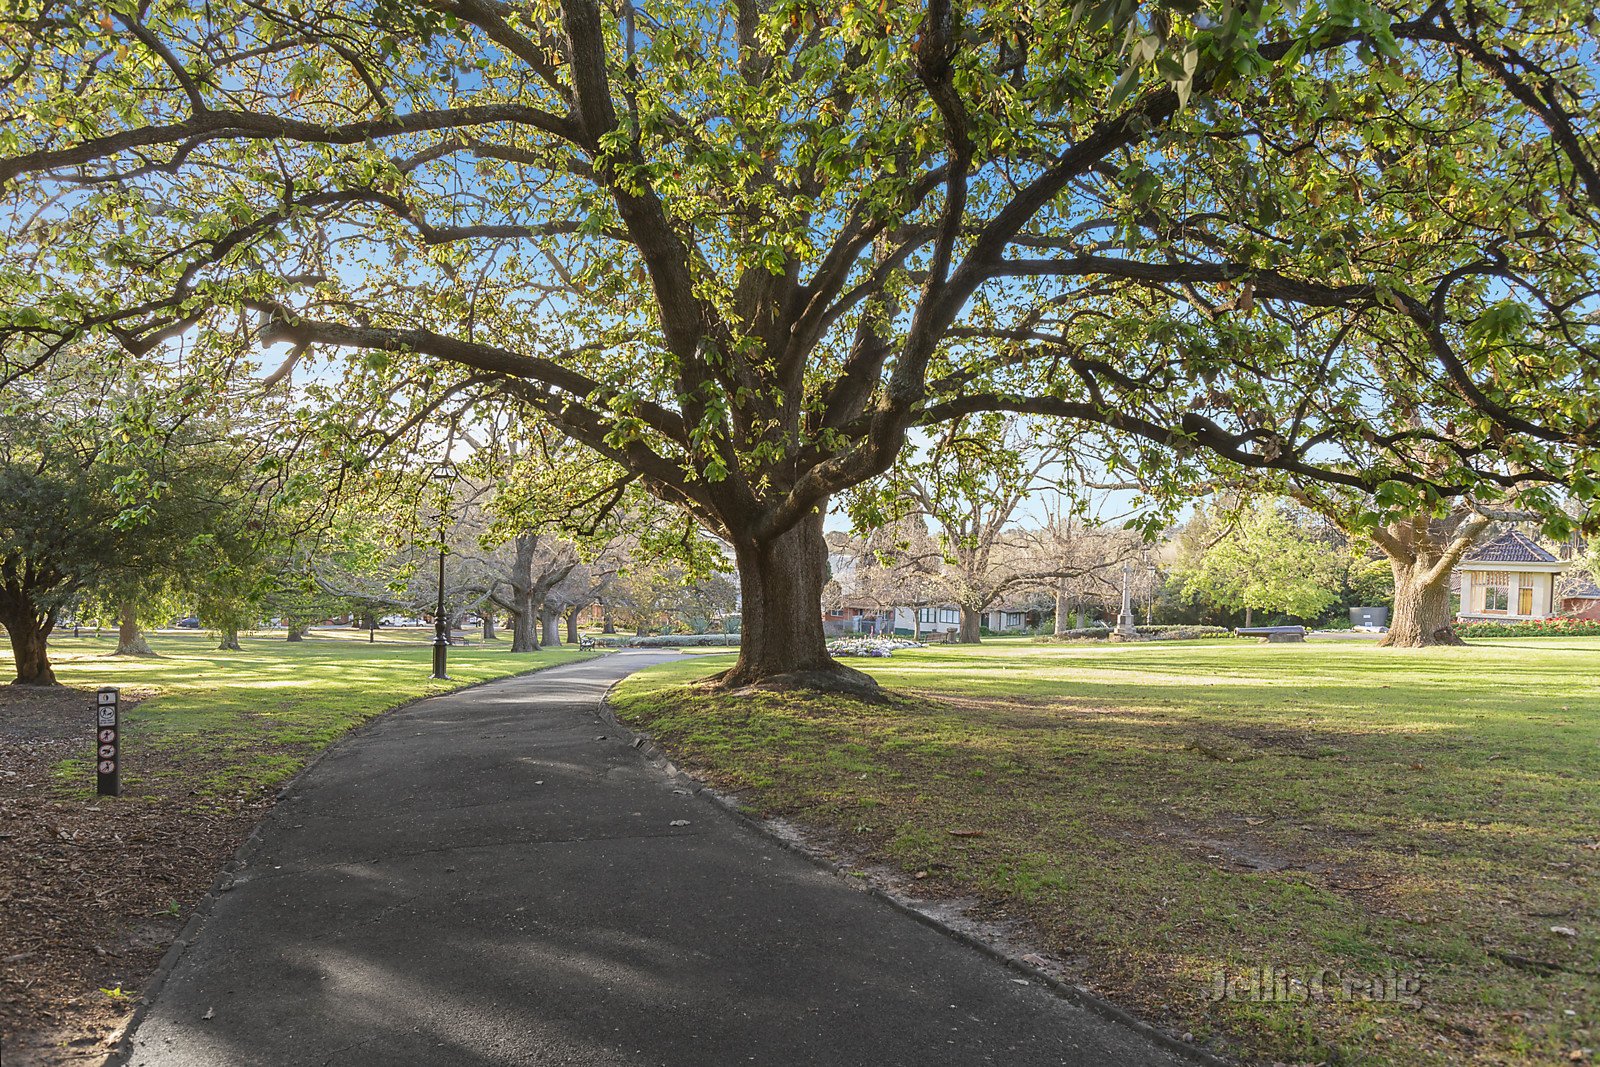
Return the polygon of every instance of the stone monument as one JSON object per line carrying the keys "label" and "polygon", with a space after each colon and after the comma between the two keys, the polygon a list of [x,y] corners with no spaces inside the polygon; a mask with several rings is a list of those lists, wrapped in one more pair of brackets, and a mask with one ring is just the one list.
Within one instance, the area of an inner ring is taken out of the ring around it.
{"label": "stone monument", "polygon": [[1135,641],[1139,639],[1135,626],[1135,617],[1132,610],[1131,593],[1131,578],[1132,568],[1130,563],[1124,562],[1122,569],[1122,604],[1115,628],[1109,636],[1112,640],[1127,641]]}

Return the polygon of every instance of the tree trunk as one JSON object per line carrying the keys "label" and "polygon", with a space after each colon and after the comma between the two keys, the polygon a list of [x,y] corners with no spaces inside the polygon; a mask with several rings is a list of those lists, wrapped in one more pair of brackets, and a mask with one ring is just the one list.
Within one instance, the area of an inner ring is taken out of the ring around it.
{"label": "tree trunk", "polygon": [[151,657],[157,656],[148,644],[137,620],[137,608],[131,604],[123,604],[120,616],[117,647],[113,654],[118,656]]}
{"label": "tree trunk", "polygon": [[537,624],[537,596],[533,587],[534,581],[532,572],[539,539],[537,534],[525,531],[518,534],[514,543],[515,554],[510,584],[511,594],[510,604],[512,635],[511,653],[530,653],[538,651],[540,645]]}
{"label": "tree trunk", "polygon": [[14,658],[15,675],[14,684],[23,685],[51,686],[59,684],[48,659],[47,640],[55,621],[53,612],[39,612],[31,605],[6,604],[0,611],[0,620],[8,634]]}
{"label": "tree trunk", "polygon": [[512,631],[511,653],[529,653],[538,651],[540,646],[537,609],[531,602],[531,597],[518,596],[519,605],[517,609],[512,611],[511,619]]}
{"label": "tree trunk", "polygon": [[1480,513],[1459,510],[1443,520],[1425,516],[1399,521],[1374,531],[1373,537],[1390,561],[1395,583],[1394,609],[1388,633],[1378,642],[1382,647],[1421,647],[1465,644],[1454,631],[1450,597],[1450,577],[1455,566],[1491,521]]}
{"label": "tree trunk", "polygon": [[482,619],[482,641],[491,641],[498,640],[493,612],[489,611],[483,614]]}
{"label": "tree trunk", "polygon": [[568,644],[575,645],[579,643],[579,630],[578,621],[581,610],[581,606],[573,605],[566,614],[566,640]]}
{"label": "tree trunk", "polygon": [[1067,623],[1069,596],[1066,579],[1058,580],[1055,598],[1055,608],[1054,635],[1059,636],[1064,635],[1069,628]]}
{"label": "tree trunk", "polygon": [[1451,607],[1450,570],[1445,570],[1431,582],[1426,581],[1430,567],[1390,560],[1395,582],[1394,608],[1388,631],[1379,641],[1380,646],[1403,647],[1422,647],[1444,645],[1461,645],[1465,643],[1454,631]]}
{"label": "tree trunk", "polygon": [[1245,609],[1245,617],[1244,624],[1245,628],[1250,628],[1252,625],[1252,610],[1248,605]]}
{"label": "tree trunk", "polygon": [[239,641],[237,627],[229,626],[222,629],[220,642],[216,649],[220,651],[230,651],[237,652],[242,651]]}
{"label": "tree trunk", "polygon": [[559,647],[561,643],[558,623],[560,616],[555,610],[545,606],[540,613],[543,631],[543,645],[550,647]]}
{"label": "tree trunk", "polygon": [[616,633],[615,623],[609,605],[602,603],[602,633],[608,635],[612,635]]}
{"label": "tree trunk", "polygon": [[286,617],[284,621],[286,629],[286,641],[293,642],[302,642],[310,627],[309,623],[303,620]]}
{"label": "tree trunk", "polygon": [[960,610],[960,627],[958,637],[959,642],[965,644],[976,644],[981,643],[981,614],[978,610],[962,606]]}
{"label": "tree trunk", "polygon": [[821,612],[821,595],[828,578],[827,547],[823,537],[823,517],[819,508],[786,532],[769,539],[734,539],[735,557],[740,579],[743,608],[739,657],[733,668],[707,681],[722,688],[762,687],[815,689],[851,693],[866,699],[882,700],[881,690],[870,676],[834,661],[828,653]]}

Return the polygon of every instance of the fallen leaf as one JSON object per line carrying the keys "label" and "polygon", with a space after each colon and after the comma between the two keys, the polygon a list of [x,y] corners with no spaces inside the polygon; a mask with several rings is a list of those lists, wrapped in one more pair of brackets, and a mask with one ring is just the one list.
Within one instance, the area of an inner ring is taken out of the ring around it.
{"label": "fallen leaf", "polygon": [[962,837],[976,837],[985,836],[984,831],[968,829],[950,829],[946,832],[953,836]]}
{"label": "fallen leaf", "polygon": [[677,827],[687,826],[691,824],[690,820],[682,819],[677,820],[672,820],[669,824],[670,826]]}
{"label": "fallen leaf", "polygon": [[1267,820],[1261,818],[1245,817],[1244,821],[1247,825],[1254,826],[1258,826],[1264,824]]}
{"label": "fallen leaf", "polygon": [[208,1007],[204,1014],[201,1016],[202,1020],[212,1020],[215,1016],[215,1012],[214,1007]]}
{"label": "fallen leaf", "polygon": [[1549,927],[1551,933],[1566,937],[1578,937],[1578,931],[1571,927],[1558,925]]}

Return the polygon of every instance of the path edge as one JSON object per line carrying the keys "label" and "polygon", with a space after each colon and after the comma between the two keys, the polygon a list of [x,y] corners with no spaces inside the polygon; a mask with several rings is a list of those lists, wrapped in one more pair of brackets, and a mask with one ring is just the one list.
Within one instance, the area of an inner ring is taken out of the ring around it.
{"label": "path edge", "polygon": [[984,939],[954,927],[917,908],[913,903],[881,888],[849,876],[847,864],[830,861],[801,842],[778,835],[761,820],[751,817],[735,799],[719,792],[683,770],[651,734],[621,723],[610,703],[611,692],[629,676],[625,676],[610,684],[599,699],[599,712],[608,727],[631,739],[628,746],[666,775],[692,787],[692,792],[750,833],[793,854],[916,921],[1030,979],[1041,983],[1062,999],[1147,1038],[1167,1050],[1204,1067],[1237,1067],[1238,1062],[1184,1040],[1082,987],[1063,980]]}
{"label": "path edge", "polygon": [[[454,695],[493,684],[540,673],[570,664],[556,663],[535,667],[529,670],[471,683],[441,692],[414,697],[378,712],[345,732],[316,754],[274,793],[274,804],[254,825],[245,839],[219,870],[206,894],[195,906],[188,919],[145,983],[138,1002],[99,1067],[123,1067],[133,1053],[132,1039],[165,984],[203,928],[220,896],[233,888],[235,876],[260,846],[262,828],[278,815],[281,803],[307,774],[313,770],[328,754],[395,713],[434,698]],[[570,661],[574,663],[588,662],[596,656]]]}

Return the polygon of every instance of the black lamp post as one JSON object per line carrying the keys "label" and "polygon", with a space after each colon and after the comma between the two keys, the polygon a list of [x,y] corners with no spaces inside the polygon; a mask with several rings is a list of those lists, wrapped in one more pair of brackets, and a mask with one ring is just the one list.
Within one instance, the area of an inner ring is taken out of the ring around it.
{"label": "black lamp post", "polygon": [[1150,589],[1147,602],[1147,625],[1153,625],[1153,609],[1157,591],[1158,568],[1155,560],[1146,554],[1145,561],[1150,582]]}
{"label": "black lamp post", "polygon": [[[442,503],[440,511],[439,530],[438,591],[433,652],[433,679],[448,680],[447,667],[449,640],[449,625],[445,613],[445,565],[447,550],[447,536],[448,508]],[[432,478],[440,484],[442,494],[448,494],[456,473],[454,466],[447,459],[433,468]]]}

